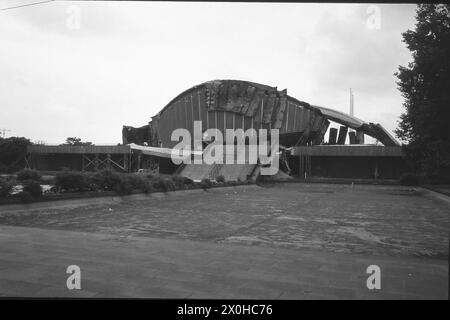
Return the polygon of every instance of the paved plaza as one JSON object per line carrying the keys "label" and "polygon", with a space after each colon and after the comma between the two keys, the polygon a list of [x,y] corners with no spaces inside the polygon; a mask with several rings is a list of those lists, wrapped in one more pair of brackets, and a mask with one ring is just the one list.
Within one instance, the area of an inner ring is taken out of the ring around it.
{"label": "paved plaza", "polygon": [[[0,207],[0,296],[57,297],[137,297],[160,298],[244,298],[267,299],[448,299],[449,198],[425,189],[393,186],[285,183],[265,186],[230,187],[146,195],[51,202],[28,205],[12,205]],[[81,269],[81,290],[68,290],[66,286],[66,267],[77,264]],[[368,265],[378,265],[381,270],[381,290],[369,290],[366,285]]]}

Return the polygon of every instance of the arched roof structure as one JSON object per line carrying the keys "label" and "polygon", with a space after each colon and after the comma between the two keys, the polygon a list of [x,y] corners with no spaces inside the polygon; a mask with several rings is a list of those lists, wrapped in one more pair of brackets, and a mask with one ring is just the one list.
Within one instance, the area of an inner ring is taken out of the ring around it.
{"label": "arched roof structure", "polygon": [[[328,108],[312,105],[288,95],[286,89],[280,91],[275,87],[247,81],[237,80],[213,80],[197,85],[182,92],[169,102],[158,114],[153,117],[149,125],[135,130],[140,130],[138,135],[147,137],[147,143],[151,146],[171,148],[178,142],[169,139],[174,129],[185,128],[193,132],[193,121],[202,121],[202,130],[204,131],[209,128],[217,128],[223,132],[227,129],[279,129],[280,135],[280,144],[287,147],[296,145],[317,144],[321,143],[331,121],[351,128],[373,137],[387,146],[398,146],[398,142],[379,124],[370,123],[344,113]],[[134,128],[124,126],[124,143],[139,142],[129,138]]]}

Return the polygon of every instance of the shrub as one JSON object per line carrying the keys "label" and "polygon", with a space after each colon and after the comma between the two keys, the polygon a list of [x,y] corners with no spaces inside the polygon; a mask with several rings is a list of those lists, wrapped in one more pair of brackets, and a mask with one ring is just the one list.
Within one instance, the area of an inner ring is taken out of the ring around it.
{"label": "shrub", "polygon": [[142,189],[143,186],[145,182],[149,181],[148,180],[141,176],[133,174],[125,174],[123,177],[133,188],[138,189]]}
{"label": "shrub", "polygon": [[172,191],[177,189],[177,187],[174,181],[173,181],[171,177],[167,178],[163,178],[163,180],[166,186],[166,190],[168,191]]}
{"label": "shrub", "polygon": [[149,181],[144,179],[143,181],[140,189],[144,192],[147,193],[151,193],[154,189],[152,185]]}
{"label": "shrub", "polygon": [[202,187],[202,188],[206,190],[206,189],[211,187],[212,185],[212,183],[210,179],[206,178],[202,179],[200,183]]}
{"label": "shrub", "polygon": [[14,186],[14,183],[11,181],[0,181],[0,197],[6,197],[9,195],[12,190]]}
{"label": "shrub", "polygon": [[30,181],[26,183],[25,183],[23,187],[23,192],[26,192],[30,194],[33,198],[37,198],[41,197],[43,193],[41,185],[38,182],[34,181]]}
{"label": "shrub", "polygon": [[171,180],[166,178],[158,177],[154,179],[153,178],[152,185],[153,187],[158,190],[165,192],[177,189],[175,183]]}
{"label": "shrub", "polygon": [[175,176],[171,177],[172,182],[174,183],[177,189],[185,188],[184,187],[184,181],[183,177],[179,176]]}
{"label": "shrub", "polygon": [[400,179],[399,179],[401,184],[406,185],[418,185],[419,183],[419,177],[417,174],[413,173],[405,173],[401,175]]}
{"label": "shrub", "polygon": [[27,180],[31,180],[38,181],[41,179],[41,175],[38,171],[31,169],[23,169],[17,173],[17,179],[21,181]]}
{"label": "shrub", "polygon": [[237,182],[235,181],[228,181],[227,184],[233,186],[237,186]]}
{"label": "shrub", "polygon": [[83,191],[87,189],[88,185],[87,176],[82,173],[78,172],[70,171],[57,174],[55,178],[55,185],[58,190],[62,189],[68,191]]}
{"label": "shrub", "polygon": [[28,203],[32,201],[33,200],[33,196],[28,192],[27,191],[23,191],[19,193],[18,196],[21,202],[26,203]]}
{"label": "shrub", "polygon": [[125,173],[127,174],[120,174],[122,181],[125,181],[129,183],[134,188],[138,188],[142,180],[143,179],[139,176],[131,173],[132,174]]}
{"label": "shrub", "polygon": [[225,183],[226,181],[224,176],[223,175],[219,175],[218,177],[217,175],[216,181],[219,183]]}
{"label": "shrub", "polygon": [[92,178],[92,180],[100,190],[117,190],[123,178],[122,178],[120,174],[111,170],[104,170],[97,172]]}
{"label": "shrub", "polygon": [[84,191],[97,191],[100,189],[96,182],[94,178],[96,174],[95,172],[83,172],[79,173],[82,174],[84,181]]}
{"label": "shrub", "polygon": [[159,174],[147,174],[145,175],[144,176],[144,177],[146,180],[151,182],[151,184],[152,184],[162,178]]}
{"label": "shrub", "polygon": [[171,178],[174,183],[178,188],[183,189],[188,185],[192,185],[194,183],[192,179],[186,177],[180,176],[172,176]]}
{"label": "shrub", "polygon": [[115,190],[118,194],[123,195],[131,194],[134,188],[132,183],[132,179],[131,179],[128,177],[123,177],[116,187],[115,186]]}
{"label": "shrub", "polygon": [[[134,189],[138,189],[143,191],[146,193],[152,192],[153,191],[153,187],[151,183],[147,177],[141,175],[135,174],[126,174],[122,176],[123,179],[127,181],[130,186]],[[122,188],[126,185],[122,184]]]}

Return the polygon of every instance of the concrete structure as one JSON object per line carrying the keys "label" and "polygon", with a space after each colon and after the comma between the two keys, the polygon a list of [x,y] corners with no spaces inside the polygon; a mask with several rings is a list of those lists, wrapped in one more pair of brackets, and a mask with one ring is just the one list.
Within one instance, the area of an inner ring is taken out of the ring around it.
{"label": "concrete structure", "polygon": [[287,95],[287,89],[278,92],[277,88],[252,82],[236,80],[213,80],[193,87],[180,94],[171,101],[157,114],[151,120],[148,125],[137,128],[123,126],[123,143],[147,144],[150,146],[170,148],[177,144],[177,141],[171,141],[170,136],[175,129],[182,128],[188,129],[193,137],[193,121],[202,121],[203,131],[209,128],[216,128],[223,132],[227,129],[279,129],[280,137],[280,144],[287,147],[299,145],[316,144],[321,143],[331,121],[356,130],[373,137],[387,146],[398,146],[398,142],[379,124],[367,123],[357,118],[338,111],[323,107],[315,106]]}
{"label": "concrete structure", "polygon": [[[371,178],[381,165],[384,177],[397,178],[404,164],[398,142],[379,124],[369,123],[350,115],[331,109],[310,104],[287,95],[287,89],[280,91],[275,87],[239,80],[213,80],[193,87],[183,92],[173,99],[153,117],[149,124],[138,128],[123,126],[123,144],[133,143],[165,148],[173,148],[179,141],[171,141],[171,134],[175,129],[184,128],[188,130],[193,138],[193,121],[202,121],[202,133],[211,128],[217,128],[223,133],[228,129],[278,129],[280,145],[286,149],[297,148],[294,152],[286,157],[294,169],[293,173],[301,176],[308,175],[324,175],[352,177],[354,176]],[[197,180],[206,177],[215,178],[213,173],[219,171],[199,165],[187,165],[176,172]],[[326,150],[328,155],[298,155],[300,147],[324,145],[340,145]],[[364,135],[368,135],[380,141],[385,146],[374,146],[368,149],[349,149],[344,146],[348,133],[350,145],[364,145]],[[331,122],[340,125],[340,129],[330,128],[328,142],[324,138]],[[229,178],[239,175],[236,168]],[[352,157],[354,152],[363,153],[357,158]],[[233,169],[222,168],[226,173]]]}
{"label": "concrete structure", "polygon": [[[283,151],[280,166],[287,172],[302,176],[321,175],[341,177],[375,177],[396,178],[405,169],[399,144],[381,125],[363,121],[353,116],[331,109],[310,104],[287,95],[287,89],[280,91],[275,87],[241,80],[213,80],[193,87],[183,92],[173,99],[154,116],[148,124],[138,128],[124,126],[122,131],[123,145],[114,146],[32,146],[28,148],[27,163],[29,167],[44,170],[59,170],[64,167],[76,170],[97,170],[103,168],[111,168],[126,172],[142,169],[157,168],[159,172],[180,174],[195,180],[205,178],[215,179],[219,175],[224,175],[227,180],[252,178],[258,171],[254,164],[247,163],[243,168],[234,165],[214,166],[210,168],[200,165],[175,165],[171,160],[172,148],[180,141],[171,141],[171,135],[174,130],[182,128],[189,130],[194,146],[194,121],[202,121],[203,148],[212,141],[205,137],[205,131],[212,128],[218,129],[224,134],[226,129],[278,129],[280,147]],[[373,146],[369,148],[363,145],[366,134],[381,142],[385,146]],[[339,125],[339,130],[329,126],[332,122]],[[325,135],[329,128],[329,139],[325,142]],[[345,146],[347,139],[352,147]],[[192,152],[183,156],[192,156]]]}

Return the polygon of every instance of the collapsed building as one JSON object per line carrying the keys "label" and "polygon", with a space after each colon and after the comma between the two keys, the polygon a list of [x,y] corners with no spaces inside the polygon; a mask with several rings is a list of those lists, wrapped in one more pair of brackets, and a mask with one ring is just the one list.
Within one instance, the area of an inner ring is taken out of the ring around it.
{"label": "collapsed building", "polygon": [[[276,87],[240,80],[214,80],[197,85],[181,93],[174,98],[144,125],[140,127],[123,126],[122,131],[123,144],[119,146],[29,146],[26,160],[29,167],[44,170],[59,170],[63,168],[78,170],[98,170],[104,168],[111,168],[126,172],[141,170],[182,175],[197,180],[204,178],[214,179],[221,174],[228,180],[242,180],[255,178],[259,173],[261,163],[221,164],[175,164],[171,159],[173,148],[179,143],[170,138],[175,129],[185,128],[194,136],[194,121],[201,121],[201,131],[205,132],[209,129],[218,129],[221,133],[228,129],[256,129],[278,129],[278,136],[281,154],[279,158],[281,171],[293,176],[308,177],[314,176],[348,178],[398,178],[405,168],[403,156],[398,142],[379,124],[367,122],[342,112],[304,102],[288,95],[286,89],[280,91]],[[383,145],[365,144],[365,136],[371,136]],[[209,142],[207,141],[201,146],[205,148]],[[340,128],[331,126],[332,122]]]}
{"label": "collapsed building", "polygon": [[[279,145],[286,155],[279,158],[287,164],[281,164],[281,168],[293,175],[365,178],[396,178],[401,174],[403,163],[402,154],[399,144],[381,125],[363,121],[353,116],[328,108],[309,104],[288,95],[286,89],[280,91],[275,87],[241,80],[213,80],[193,87],[181,93],[169,102],[160,112],[153,116],[148,124],[138,128],[123,126],[123,143],[149,146],[150,153],[158,148],[173,148],[178,142],[171,140],[171,134],[175,129],[184,128],[193,133],[193,121],[202,121],[202,132],[210,128],[216,128],[223,132],[227,129],[256,129],[279,129]],[[257,166],[250,164],[240,166],[223,164],[211,165],[188,164],[176,169],[178,174],[198,179],[207,177],[212,179],[221,174],[234,178],[244,179],[257,173]],[[377,146],[364,144],[365,135],[375,138],[383,145]],[[338,124],[340,128],[329,128],[331,122]]]}
{"label": "collapsed building", "polygon": [[398,142],[379,124],[367,123],[357,118],[338,111],[323,107],[315,106],[287,95],[287,89],[278,92],[277,88],[251,82],[235,80],[215,80],[195,86],[181,93],[165,106],[157,115],[153,116],[149,124],[138,128],[123,126],[123,143],[145,144],[150,146],[171,148],[177,143],[169,139],[172,131],[178,128],[184,128],[193,131],[193,121],[202,121],[204,131],[209,128],[216,128],[220,130],[241,128],[245,130],[250,128],[259,129],[279,129],[280,135],[280,144],[287,147],[322,143],[331,120],[342,125],[338,138],[336,129],[330,131],[330,139],[329,144],[344,144],[348,128],[356,129],[356,133],[350,135],[350,143],[355,144],[364,144],[364,134],[375,138],[386,146],[398,146]]}

